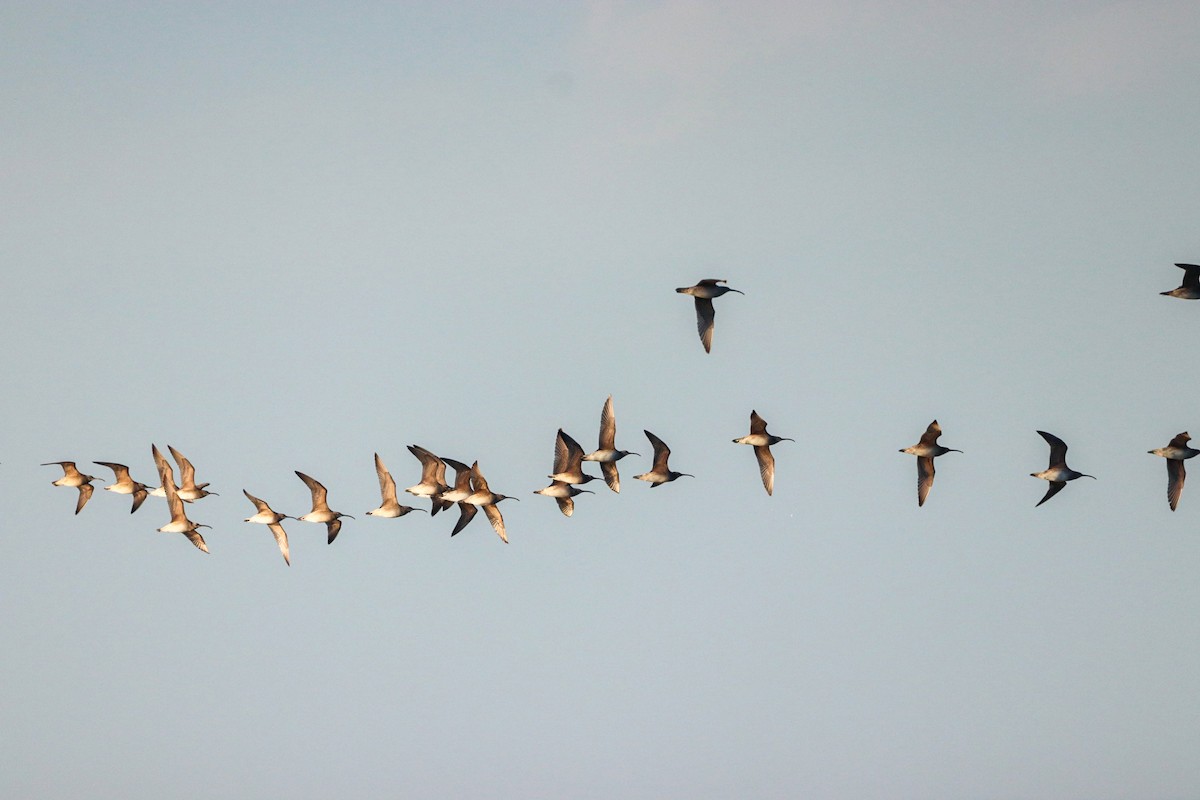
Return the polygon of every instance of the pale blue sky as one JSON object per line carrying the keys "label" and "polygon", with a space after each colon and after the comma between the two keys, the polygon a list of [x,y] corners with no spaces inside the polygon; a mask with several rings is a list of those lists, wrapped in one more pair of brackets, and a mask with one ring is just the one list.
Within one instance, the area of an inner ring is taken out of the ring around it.
{"label": "pale blue sky", "polygon": [[[1163,461],[1144,452],[1199,424],[1188,363],[1200,304],[1158,296],[1180,282],[1175,261],[1200,261],[1198,8],[1193,3],[595,3],[475,5],[9,4],[0,11],[0,255],[6,335],[0,555],[0,795],[18,797],[647,797],[1044,798],[1193,797],[1199,792],[1200,488],[1167,509]],[[179,447],[221,495],[194,504],[213,554],[156,530],[168,517],[156,498],[130,517],[127,500],[99,491],[81,515],[45,460],[119,460],[150,481],[150,442]],[[512,543],[505,548],[482,519],[451,540],[452,517],[374,520],[376,450],[404,487],[418,480],[408,443],[481,465],[494,490],[522,498],[502,505]],[[672,467],[698,476],[652,490],[632,479],[650,459],[622,461],[623,492],[581,496],[570,520],[541,496],[559,425],[590,447],[606,395],[615,395],[619,446],[649,454],[644,427],[672,445]],[[286,568],[241,489],[292,515],[308,510],[297,468],[326,483],[334,507],[358,516],[328,548],[323,527],[289,522],[294,566]],[[914,459],[900,454],[936,416],[950,447],[926,507],[916,508]],[[713,354],[700,349],[691,302],[672,290],[715,276],[746,292],[719,299]],[[764,495],[750,449],[733,445],[755,407],[780,436],[775,496]],[[1066,439],[1072,467],[1093,475],[1036,509],[1047,452],[1036,428]]]}

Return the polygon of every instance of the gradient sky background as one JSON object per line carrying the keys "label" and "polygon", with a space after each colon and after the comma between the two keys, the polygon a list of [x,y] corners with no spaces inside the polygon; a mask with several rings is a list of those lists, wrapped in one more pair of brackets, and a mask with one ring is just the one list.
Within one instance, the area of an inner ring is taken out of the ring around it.
{"label": "gradient sky background", "polygon": [[[1145,452],[1200,424],[1191,353],[1200,305],[1157,295],[1180,284],[1176,261],[1200,261],[1199,8],[1195,3],[841,3],[173,4],[34,2],[0,8],[0,261],[4,269],[0,577],[0,795],[11,797],[641,797],[1050,798],[1195,797],[1200,791],[1200,487],[1168,510],[1163,461]],[[220,494],[193,505],[213,554],[154,529],[168,521],[161,499],[130,516],[127,499],[99,491],[80,516],[47,460],[120,460],[151,482],[150,442],[179,447]],[[375,450],[405,487],[418,480],[409,442],[480,466],[507,501],[508,547],[479,519],[452,540],[453,515],[376,521]],[[607,394],[615,395],[619,445],[649,455],[646,427],[673,446],[673,468],[697,475],[654,490],[632,479],[650,459],[623,460],[623,492],[581,496],[571,520],[541,496],[559,425],[590,448]],[[289,522],[294,566],[287,568],[241,489],[292,515],[308,510],[297,468],[327,483],[333,507],[358,516],[328,548],[323,526]],[[950,447],[926,507],[915,504],[915,459],[901,454],[936,416]],[[763,493],[750,448],[734,446],[755,407],[781,436],[775,497]],[[672,290],[715,276],[746,292],[718,300],[714,352],[703,354],[690,301]],[[1091,474],[1039,509],[1047,451],[1036,428],[1066,439],[1072,467]]]}

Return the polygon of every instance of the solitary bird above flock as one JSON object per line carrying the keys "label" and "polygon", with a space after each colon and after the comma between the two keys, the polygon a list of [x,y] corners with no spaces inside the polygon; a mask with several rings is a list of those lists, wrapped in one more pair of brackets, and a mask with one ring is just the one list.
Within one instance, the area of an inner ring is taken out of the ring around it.
{"label": "solitary bird above flock", "polygon": [[715,312],[712,300],[729,292],[745,293],[720,284],[728,283],[725,279],[703,279],[693,286],[677,288],[676,292],[694,296],[697,319],[698,333],[706,353],[711,352],[712,341],[715,318]]}

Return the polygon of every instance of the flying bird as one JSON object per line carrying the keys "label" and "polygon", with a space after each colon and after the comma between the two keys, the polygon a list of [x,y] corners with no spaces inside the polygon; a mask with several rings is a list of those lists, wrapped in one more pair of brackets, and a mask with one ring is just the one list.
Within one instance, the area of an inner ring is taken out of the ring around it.
{"label": "flying bird", "polygon": [[243,488],[243,493],[255,506],[257,510],[256,514],[244,520],[245,522],[263,524],[267,525],[273,535],[286,564],[290,567],[290,554],[287,534],[281,523],[285,519],[296,519],[290,516],[278,513],[271,509],[267,502],[252,495]]}
{"label": "flying bird", "polygon": [[583,448],[570,436],[560,428],[557,433],[555,443],[555,451],[553,465],[553,474],[548,476],[551,480],[571,484],[583,484],[600,478],[582,472],[582,464],[585,454]]}
{"label": "flying bird", "polygon": [[[503,517],[496,505],[504,499],[520,499],[492,492],[480,470],[476,460],[470,469],[469,475],[473,491],[459,503],[464,510],[459,524],[452,533],[452,536],[459,532],[474,517],[476,509],[482,508],[496,532],[504,542],[508,543]],[[471,513],[466,512],[467,507],[472,509]]]}
{"label": "flying bird", "polygon": [[479,509],[475,506],[462,501],[473,493],[471,468],[461,462],[451,459],[443,459],[455,472],[454,485],[438,495],[436,499],[448,506],[458,505],[460,514],[451,533],[452,538],[461,531],[473,520]]}
{"label": "flying bird", "polygon": [[105,490],[113,492],[117,494],[132,495],[133,497],[130,513],[136,512],[148,495],[149,487],[145,484],[133,480],[130,475],[129,466],[113,462],[92,462],[98,465],[106,467],[112,470],[115,476],[115,482],[111,485],[103,486]]}
{"label": "flying bird", "polygon": [[1167,492],[1170,509],[1174,511],[1178,504],[1186,477],[1184,460],[1200,454],[1200,449],[1191,448],[1187,444],[1191,437],[1186,431],[1175,436],[1166,447],[1147,451],[1151,454],[1164,457],[1166,461],[1168,476],[1168,485]]}
{"label": "flying bird", "polygon": [[177,489],[177,493],[183,501],[191,502],[210,495],[219,496],[217,492],[210,492],[205,489],[210,483],[196,484],[195,479],[195,469],[191,462],[172,446],[168,445],[169,450],[180,469],[180,483]]}
{"label": "flying bird", "polygon": [[372,511],[365,512],[369,515],[386,518],[400,518],[415,508],[399,504],[397,499],[396,484],[377,452],[374,456],[375,466],[380,486],[382,502],[380,507]]}
{"label": "flying bird", "polygon": [[599,462],[607,485],[614,492],[620,492],[620,483],[619,474],[616,462],[628,455],[640,455],[634,452],[615,449],[616,426],[612,395],[609,395],[602,410],[599,434],[598,449],[589,454],[582,456],[582,460]]}
{"label": "flying bird", "polygon": [[673,481],[682,476],[694,477],[694,475],[669,470],[668,461],[671,451],[664,442],[648,430],[644,430],[644,433],[652,444],[654,452],[652,469],[648,472],[634,477],[639,480],[650,482],[654,488],[663,483]]}
{"label": "flying bird", "polygon": [[202,535],[198,531],[199,527],[210,528],[210,526],[197,523],[187,519],[183,499],[179,496],[174,481],[173,470],[156,446],[152,443],[152,452],[160,478],[160,484],[166,496],[171,517],[170,522],[159,528],[157,532],[168,532],[181,533],[187,537],[192,544],[204,553],[210,552]]}
{"label": "flying bird", "polygon": [[42,466],[55,465],[61,467],[64,472],[63,476],[52,482],[53,486],[74,487],[78,489],[78,499],[74,514],[78,515],[91,497],[94,491],[91,481],[100,479],[80,472],[73,461],[61,461],[59,462],[45,462]]}
{"label": "flying bird", "polygon": [[1200,265],[1179,263],[1174,265],[1184,270],[1184,275],[1180,286],[1170,291],[1159,292],[1163,295],[1184,299],[1200,299]]}
{"label": "flying bird", "polygon": [[455,477],[454,484],[434,497],[446,504],[446,507],[459,503],[472,493],[471,480],[471,468],[465,464],[453,459],[446,458],[442,461],[455,470]]}
{"label": "flying bird", "polygon": [[312,510],[296,519],[300,521],[316,523],[325,523],[327,528],[327,543],[331,544],[337,536],[342,526],[341,518],[355,519],[353,516],[330,510],[327,501],[327,490],[323,485],[311,477],[298,471],[294,473],[303,481],[310,490],[312,498]]}
{"label": "flying bird", "polygon": [[899,450],[899,452],[917,456],[917,490],[919,507],[923,505],[932,486],[935,474],[934,458],[949,452],[963,452],[937,444],[942,431],[938,422],[934,419],[930,424],[916,445]]}
{"label": "flying bird", "polygon": [[421,478],[419,483],[404,490],[409,493],[421,497],[429,497],[431,501],[431,508],[430,515],[434,516],[440,511],[450,507],[453,503],[441,501],[437,496],[441,493],[451,488],[445,481],[446,463],[430,451],[418,445],[409,445],[408,450],[420,461],[422,469]]}
{"label": "flying bird", "polygon": [[1040,506],[1060,491],[1065,486],[1067,482],[1082,477],[1096,478],[1093,476],[1075,471],[1066,465],[1066,459],[1067,445],[1058,437],[1043,431],[1037,431],[1050,446],[1049,464],[1047,469],[1041,472],[1031,473],[1032,477],[1049,481],[1050,485],[1044,497],[1035,505]]}
{"label": "flying bird", "polygon": [[574,497],[581,493],[594,493],[590,490],[578,489],[575,485],[598,479],[582,471],[583,449],[575,440],[559,428],[556,435],[553,465],[550,485],[534,493],[555,498],[560,511],[569,518],[574,512]]}
{"label": "flying bird", "polygon": [[572,516],[574,509],[574,497],[581,493],[594,493],[590,490],[582,489],[563,481],[552,479],[552,483],[543,489],[537,490],[533,493],[555,498],[559,508],[563,515],[568,517]]}
{"label": "flying bird", "polygon": [[728,283],[723,279],[704,279],[694,286],[677,288],[676,292],[694,296],[698,333],[706,353],[711,352],[712,341],[715,318],[715,312],[712,300],[729,292],[745,293],[720,284]]}
{"label": "flying bird", "polygon": [[773,494],[773,489],[775,473],[775,461],[769,446],[782,441],[796,441],[790,438],[774,436],[768,433],[766,421],[758,415],[753,409],[750,416],[750,435],[739,438],[733,439],[733,443],[753,446],[760,470],[760,474],[765,490],[769,496]]}

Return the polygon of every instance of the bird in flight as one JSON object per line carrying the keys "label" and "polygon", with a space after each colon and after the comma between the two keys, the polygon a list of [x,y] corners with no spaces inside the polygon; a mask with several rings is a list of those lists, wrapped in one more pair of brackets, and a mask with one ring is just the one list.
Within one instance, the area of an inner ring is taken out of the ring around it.
{"label": "bird in flight", "polygon": [[1184,275],[1180,286],[1170,291],[1160,292],[1161,295],[1171,296],[1182,299],[1200,299],[1200,265],[1177,263],[1176,266],[1184,270]]}
{"label": "bird in flight", "polygon": [[159,528],[157,532],[168,532],[183,533],[195,547],[205,553],[210,552],[202,535],[198,532],[199,528],[212,526],[196,523],[187,518],[184,506],[184,501],[180,496],[175,485],[173,471],[170,465],[156,446],[152,443],[152,452],[160,478],[160,485],[166,496],[171,517],[170,522]]}
{"label": "bird in flight", "polygon": [[775,471],[775,462],[774,457],[770,450],[770,445],[783,441],[795,441],[793,439],[771,435],[767,431],[767,422],[753,409],[750,416],[750,435],[734,439],[733,443],[753,446],[760,470],[760,474],[765,490],[769,496],[773,494]]}
{"label": "bird in flight", "polygon": [[1065,486],[1067,482],[1082,477],[1087,477],[1095,479],[1095,476],[1084,474],[1069,468],[1066,464],[1067,445],[1061,439],[1054,435],[1043,431],[1037,431],[1050,446],[1049,464],[1047,469],[1041,472],[1031,473],[1032,477],[1049,481],[1050,485],[1044,497],[1035,505],[1039,506],[1047,501],[1060,491]]}
{"label": "bird in flight", "polygon": [[135,513],[145,500],[149,492],[149,487],[132,479],[130,475],[129,466],[113,462],[92,462],[98,465],[106,467],[112,470],[115,476],[115,481],[112,485],[104,486],[105,490],[120,494],[132,495],[133,499],[130,513]]}
{"label": "bird in flight", "polygon": [[81,473],[77,468],[74,461],[62,461],[60,462],[47,462],[41,465],[56,465],[63,469],[64,475],[51,483],[55,486],[74,487],[78,489],[78,499],[74,514],[78,515],[91,497],[94,491],[91,481],[100,479]]}
{"label": "bird in flight", "polygon": [[400,517],[414,510],[423,510],[399,504],[397,497],[396,484],[377,452],[374,456],[375,466],[381,490],[381,506],[365,513],[372,516],[387,518],[393,518]]}
{"label": "bird in flight", "polygon": [[672,450],[658,437],[649,431],[644,429],[644,433],[652,444],[654,452],[652,469],[648,472],[634,477],[639,480],[650,482],[653,488],[667,482],[673,481],[682,476],[694,477],[694,475],[673,471],[669,469],[668,460]]}
{"label": "bird in flight", "polygon": [[677,288],[676,292],[694,296],[698,333],[706,353],[711,352],[712,341],[715,318],[715,312],[712,300],[729,292],[744,293],[739,290],[720,285],[728,282],[724,279],[703,279],[693,286]]}
{"label": "bird in flight", "polygon": [[598,449],[589,454],[582,456],[580,460],[599,462],[607,485],[614,492],[620,492],[620,481],[618,469],[616,462],[628,455],[640,455],[631,451],[619,450],[615,447],[616,424],[612,396],[609,395],[602,410],[598,441]]}
{"label": "bird in flight", "polygon": [[290,554],[287,534],[281,523],[283,519],[296,518],[274,512],[266,502],[252,495],[243,488],[243,494],[255,505],[257,513],[243,521],[253,523],[266,524],[272,533],[286,563],[290,567]]}
{"label": "bird in flight", "polygon": [[1186,477],[1184,460],[1200,454],[1200,450],[1192,448],[1187,444],[1191,436],[1185,431],[1180,433],[1173,438],[1166,447],[1150,450],[1149,454],[1161,456],[1166,459],[1168,475],[1168,485],[1167,492],[1170,509],[1174,511],[1178,504]]}
{"label": "bird in flight", "polygon": [[327,527],[327,543],[331,544],[337,536],[342,526],[341,518],[355,519],[352,516],[331,510],[327,502],[327,490],[322,484],[306,474],[296,471],[294,472],[306,485],[310,489],[312,501],[312,510],[296,519],[303,521],[317,523],[325,523]]}
{"label": "bird in flight", "polygon": [[932,486],[935,473],[934,458],[949,452],[963,452],[937,444],[942,431],[938,421],[934,420],[930,424],[916,445],[899,450],[899,452],[917,456],[918,480],[917,488],[918,494],[918,506],[923,505]]}

